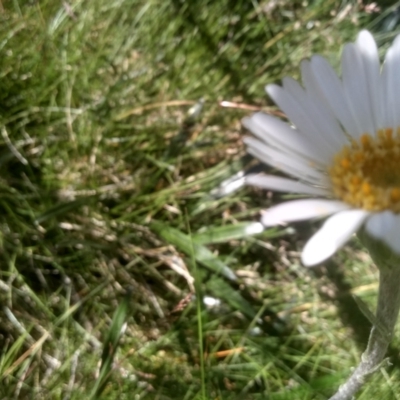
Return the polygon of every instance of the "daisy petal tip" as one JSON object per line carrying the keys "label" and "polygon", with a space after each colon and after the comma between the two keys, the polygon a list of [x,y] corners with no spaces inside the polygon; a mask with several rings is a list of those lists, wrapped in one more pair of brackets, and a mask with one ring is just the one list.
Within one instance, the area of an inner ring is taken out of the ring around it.
{"label": "daisy petal tip", "polygon": [[263,224],[259,222],[256,222],[250,225],[245,228],[245,234],[248,235],[253,235],[258,234],[263,232],[265,228],[264,228]]}
{"label": "daisy petal tip", "polygon": [[273,227],[279,225],[283,223],[283,221],[279,220],[271,213],[267,211],[268,212],[263,213],[261,217],[261,222],[264,228],[268,228]]}
{"label": "daisy petal tip", "polygon": [[243,127],[249,130],[250,130],[251,122],[251,117],[245,117],[241,119],[241,123]]}
{"label": "daisy petal tip", "polygon": [[361,41],[368,40],[366,41],[371,41],[375,42],[375,40],[369,30],[363,29],[358,33],[357,40]]}
{"label": "daisy petal tip", "polygon": [[301,256],[301,260],[302,264],[306,267],[314,267],[320,264],[325,261],[335,253],[336,249],[332,245],[326,244],[323,245],[319,243],[310,243],[310,240],[306,245],[302,252]]}
{"label": "daisy petal tip", "polygon": [[[254,137],[248,136],[244,136],[246,137],[243,137],[242,141],[246,146],[251,147],[255,142],[259,142],[260,141],[256,141],[258,140],[253,138]],[[247,129],[247,126],[246,127]]]}
{"label": "daisy petal tip", "polygon": [[301,255],[301,260],[304,266],[309,267],[313,267],[325,261],[329,258],[338,250],[339,246],[336,245],[334,240],[326,240],[327,238],[322,227],[311,239],[309,239],[304,248]]}
{"label": "daisy petal tip", "polygon": [[274,96],[277,90],[279,91],[281,87],[279,85],[275,84],[269,84],[265,86],[265,90],[268,95],[272,98],[274,98]]}

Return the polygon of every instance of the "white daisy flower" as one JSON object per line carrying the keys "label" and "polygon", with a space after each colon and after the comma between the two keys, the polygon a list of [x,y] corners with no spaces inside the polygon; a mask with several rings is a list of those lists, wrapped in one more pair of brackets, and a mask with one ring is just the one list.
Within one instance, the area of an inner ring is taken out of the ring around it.
{"label": "white daisy flower", "polygon": [[345,44],[342,56],[342,78],[338,76],[325,59],[317,55],[301,63],[302,86],[296,81],[288,77],[284,78],[282,86],[268,85],[265,90],[275,102],[285,113],[293,125],[289,125],[270,115],[259,113],[243,120],[244,126],[254,133],[257,138],[249,137],[244,139],[249,152],[264,162],[290,175],[292,179],[268,175],[250,175],[246,183],[266,189],[308,195],[313,198],[289,201],[270,208],[262,214],[262,223],[267,226],[319,217],[329,217],[318,232],[308,241],[302,253],[302,262],[309,267],[327,259],[346,243],[362,225],[372,237],[382,241],[396,253],[400,254],[400,43],[399,35],[387,52],[381,71],[377,46],[371,34],[365,30],[360,32],[355,43]]}

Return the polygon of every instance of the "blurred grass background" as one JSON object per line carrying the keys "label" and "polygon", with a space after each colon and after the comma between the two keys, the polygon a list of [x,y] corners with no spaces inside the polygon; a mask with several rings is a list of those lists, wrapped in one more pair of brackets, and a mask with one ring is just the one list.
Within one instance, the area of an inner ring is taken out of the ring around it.
{"label": "blurred grass background", "polygon": [[[255,163],[245,156],[240,119],[255,109],[277,112],[264,93],[265,84],[278,81],[285,75],[298,77],[300,60],[318,52],[338,67],[342,43],[354,39],[361,28],[371,29],[383,51],[399,30],[400,10],[397,2],[378,2],[375,6],[363,1],[293,1],[73,0],[69,1],[1,0],[0,5],[0,302],[0,399],[272,399],[327,399],[349,374],[366,346],[370,325],[352,296],[356,296],[373,309],[377,291],[377,270],[356,241],[320,268],[306,269],[299,263],[299,252],[316,225],[304,222],[288,228],[271,229],[255,236],[247,235],[259,217],[259,211],[286,196],[245,188],[225,196],[214,195],[223,180]],[[379,371],[358,399],[400,399],[399,340],[395,339],[390,351],[392,366]],[[189,114],[191,105],[203,106],[200,115]],[[231,107],[220,107],[221,100],[237,104]]]}

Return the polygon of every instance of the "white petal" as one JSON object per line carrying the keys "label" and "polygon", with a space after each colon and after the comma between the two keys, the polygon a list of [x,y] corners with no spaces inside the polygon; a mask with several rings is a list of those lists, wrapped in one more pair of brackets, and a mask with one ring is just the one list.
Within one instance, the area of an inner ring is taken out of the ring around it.
{"label": "white petal", "polygon": [[367,89],[367,81],[360,52],[357,46],[351,43],[345,45],[342,56],[342,71],[343,89],[354,118],[357,124],[358,130],[358,137],[365,133],[369,133],[373,134],[376,129],[372,120],[372,116],[371,103],[369,97],[369,93]]}
{"label": "white petal", "polygon": [[273,148],[258,140],[252,137],[246,137],[242,141],[249,146],[248,152],[264,162],[286,173],[294,176],[304,181],[320,185],[326,185],[328,181],[327,177],[308,162],[294,153],[290,154]]}
{"label": "white petal", "polygon": [[372,214],[366,223],[365,227],[370,234],[374,237],[378,239],[383,239],[392,226],[394,214],[390,211],[386,211],[380,213]]}
{"label": "white petal", "polygon": [[299,182],[289,179],[277,176],[271,175],[267,175],[255,174],[246,176],[246,184],[270,190],[280,191],[288,193],[295,193],[312,195],[323,196],[327,196],[331,193],[326,189],[312,186]]}
{"label": "white petal", "polygon": [[258,234],[264,231],[264,225],[258,222],[255,222],[245,227],[245,234],[248,235],[253,235]]}
{"label": "white petal", "polygon": [[394,213],[390,211],[386,211],[379,213],[373,214],[368,220],[365,225],[366,229],[370,235],[378,239],[383,241],[394,251],[400,255],[400,215]]}
{"label": "white petal", "polygon": [[218,198],[226,196],[236,191],[241,188],[245,185],[244,171],[239,171],[238,173],[229,178],[225,180],[217,187],[211,190],[210,194],[215,197]]}
{"label": "white petal", "polygon": [[[317,141],[319,141],[319,134],[311,120],[311,116],[305,114],[303,110],[299,105],[296,99],[290,94],[281,87],[273,84],[274,85],[267,85],[266,90],[269,95],[274,101],[285,113],[290,121],[309,138],[315,136]],[[321,152],[327,147],[322,143]]]}
{"label": "white petal", "polygon": [[323,93],[320,89],[318,82],[311,68],[311,61],[306,59],[305,59],[300,62],[301,76],[303,85],[308,93],[320,99],[325,102],[325,97]]}
{"label": "white petal", "polygon": [[[319,133],[319,137],[327,144],[329,144],[329,148],[340,150],[344,144],[348,144],[346,138],[340,126],[329,108],[327,108],[325,102],[320,100],[319,98],[311,95],[303,89],[299,83],[290,77],[286,77],[282,80],[283,84],[283,89],[293,97],[297,101],[298,107],[302,107],[305,114],[312,117],[312,121],[314,125]],[[312,136],[313,141],[316,139]]]}
{"label": "white petal", "polygon": [[267,92],[277,105],[285,112],[289,119],[308,140],[309,142],[313,144],[319,153],[328,158],[332,157],[333,153],[338,150],[336,147],[332,147],[330,142],[326,140],[326,136],[323,134],[324,130],[319,127],[316,123],[318,119],[317,111],[305,106],[305,103],[309,104],[308,99],[304,98],[302,103],[292,96],[295,93],[289,93],[288,91],[277,85],[269,85],[265,88]]}
{"label": "white petal", "polygon": [[367,211],[355,209],[342,211],[332,216],[326,221],[318,232],[308,241],[303,250],[302,255],[302,261],[305,266],[312,266],[322,262],[330,257],[350,239],[350,238],[360,227],[369,214]]}
{"label": "white petal", "polygon": [[387,244],[395,253],[400,254],[400,217],[396,216],[394,225],[393,226],[391,230],[391,234],[386,237],[385,241]]}
{"label": "white petal", "polygon": [[[337,119],[337,117],[329,103],[323,90],[321,89],[320,84],[312,68],[311,61],[306,59],[303,59],[300,64],[302,81],[307,93],[313,98],[317,101],[323,103],[325,108],[327,108],[331,111],[333,116]],[[323,84],[325,85],[325,80],[323,80]],[[337,75],[336,77],[337,81],[338,79]]]}
{"label": "white petal", "polygon": [[293,153],[297,153],[306,159],[313,161],[315,163],[326,163],[326,158],[321,155],[317,150],[313,144],[308,144],[306,138],[297,130],[292,128],[286,123],[274,117],[261,112],[260,112],[242,120],[242,124],[248,129],[265,142],[273,145],[287,152],[288,150]]}
{"label": "white petal", "polygon": [[386,53],[386,56],[382,74],[382,81],[383,97],[385,113],[385,119],[386,127],[390,127],[397,128],[400,124],[400,117],[399,113],[400,111],[398,95],[400,88],[399,76],[400,60],[400,36],[397,36],[393,44]]}
{"label": "white petal", "polygon": [[376,130],[385,127],[383,117],[383,110],[380,91],[381,82],[380,79],[380,63],[377,45],[373,37],[370,32],[364,30],[359,33],[357,38],[356,45],[358,48],[361,55],[362,65],[363,63],[367,84],[367,89],[369,93],[369,98]]}
{"label": "white petal", "polygon": [[343,90],[342,83],[332,67],[323,57],[317,55],[312,57],[311,62],[311,66],[314,76],[318,83],[321,91],[322,91],[326,100],[329,104],[333,113],[349,135],[358,136],[359,132],[354,118],[350,110]]}
{"label": "white petal", "polygon": [[262,213],[262,224],[265,226],[273,226],[285,222],[290,222],[311,219],[311,218],[322,217],[348,209],[351,207],[342,201],[319,199],[303,199],[301,200],[297,200],[286,202],[270,208]]}
{"label": "white petal", "polygon": [[392,83],[393,79],[393,76],[395,72],[393,68],[392,57],[393,59],[393,53],[392,49],[389,49],[386,54],[385,61],[382,72],[382,84],[381,88],[382,92],[382,101],[384,105],[383,109],[384,119],[384,126],[389,127],[394,126],[395,120],[394,109],[393,104],[396,99],[396,94],[393,89]]}

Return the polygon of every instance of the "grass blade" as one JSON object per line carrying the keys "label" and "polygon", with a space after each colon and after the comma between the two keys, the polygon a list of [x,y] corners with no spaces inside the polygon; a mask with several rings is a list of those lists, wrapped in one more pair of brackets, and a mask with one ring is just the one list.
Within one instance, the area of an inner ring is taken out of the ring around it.
{"label": "grass blade", "polygon": [[105,339],[102,356],[102,361],[99,375],[91,394],[90,399],[94,399],[98,398],[104,389],[111,375],[112,365],[118,347],[119,341],[124,331],[124,325],[126,321],[129,309],[129,301],[130,297],[128,293],[122,301],[116,310],[109,330]]}

